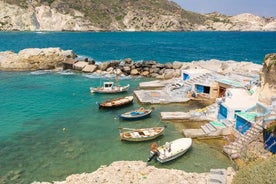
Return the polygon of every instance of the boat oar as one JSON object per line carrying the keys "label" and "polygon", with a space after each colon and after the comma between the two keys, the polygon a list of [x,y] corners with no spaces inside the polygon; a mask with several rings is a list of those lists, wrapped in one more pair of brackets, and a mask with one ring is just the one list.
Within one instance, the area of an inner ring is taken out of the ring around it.
{"label": "boat oar", "polygon": [[133,130],[137,130],[136,129],[128,128],[118,127],[118,129]]}

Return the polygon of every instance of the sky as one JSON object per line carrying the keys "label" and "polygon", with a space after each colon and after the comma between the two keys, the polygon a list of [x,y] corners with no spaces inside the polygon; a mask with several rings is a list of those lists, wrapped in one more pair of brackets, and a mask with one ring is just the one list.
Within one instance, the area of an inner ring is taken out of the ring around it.
{"label": "sky", "polygon": [[207,13],[215,12],[216,11],[226,15],[230,15],[230,16],[239,14],[244,13],[251,13],[259,16],[272,17],[276,18],[276,0],[171,0],[173,1],[180,5],[183,9],[195,12],[204,14]]}

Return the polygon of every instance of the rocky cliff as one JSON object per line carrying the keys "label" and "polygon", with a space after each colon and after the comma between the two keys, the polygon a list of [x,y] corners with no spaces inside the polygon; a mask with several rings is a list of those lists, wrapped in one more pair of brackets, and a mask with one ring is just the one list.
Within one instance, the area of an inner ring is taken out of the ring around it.
{"label": "rocky cliff", "polygon": [[10,51],[0,52],[0,71],[24,71],[45,70],[50,70],[58,68],[60,66],[62,66],[62,62],[67,58],[74,58],[77,56],[70,50],[65,51],[58,48],[46,48],[42,49],[34,48],[32,49],[26,49],[22,50],[18,53],[15,53]]}
{"label": "rocky cliff", "polygon": [[259,97],[259,101],[260,101],[268,105],[270,105],[273,98],[275,101],[276,95],[276,54],[267,54],[265,57],[262,70],[260,77],[261,77],[261,89]]}
{"label": "rocky cliff", "polygon": [[204,15],[184,10],[176,4],[167,0],[141,0],[137,1],[131,0],[97,0],[93,1],[85,0],[80,1],[74,0],[22,0],[18,1],[12,0],[0,0],[0,30],[10,31],[14,30],[23,31],[191,31],[195,30],[244,31],[276,31],[276,21],[272,18],[259,17],[251,14],[243,14],[235,16],[228,16],[217,13]]}

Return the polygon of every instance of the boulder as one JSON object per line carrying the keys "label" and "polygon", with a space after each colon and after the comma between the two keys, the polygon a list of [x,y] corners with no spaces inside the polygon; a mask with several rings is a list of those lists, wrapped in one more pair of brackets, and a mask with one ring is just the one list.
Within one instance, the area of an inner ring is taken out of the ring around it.
{"label": "boulder", "polygon": [[165,66],[164,64],[158,63],[156,65],[157,68],[163,69]]}
{"label": "boulder", "polygon": [[177,78],[181,76],[181,70],[180,69],[176,69],[174,72],[174,78]]}
{"label": "boulder", "polygon": [[98,66],[96,65],[86,65],[82,70],[82,72],[91,73],[95,72],[96,71]]}
{"label": "boulder", "polygon": [[142,64],[143,67],[151,67],[152,65],[156,65],[157,62],[152,60],[148,61],[143,61]]}
{"label": "boulder", "polygon": [[143,67],[142,70],[145,71],[149,71],[151,69],[148,67]]}
{"label": "boulder", "polygon": [[114,68],[112,67],[108,67],[106,70],[107,73],[113,73],[114,72]]}
{"label": "boulder", "polygon": [[136,69],[132,69],[130,73],[132,75],[139,75],[139,71]]}
{"label": "boulder", "polygon": [[184,64],[178,61],[174,61],[172,65],[173,65],[172,68],[175,69],[180,69],[182,66]]}
{"label": "boulder", "polygon": [[71,50],[61,50],[61,55],[66,58],[73,58],[73,59],[77,57],[77,55]]}
{"label": "boulder", "polygon": [[144,71],[139,74],[142,76],[148,76],[149,75],[149,71]]}
{"label": "boulder", "polygon": [[138,62],[137,62],[132,65],[137,68],[138,68],[142,67],[142,63]]}
{"label": "boulder", "polygon": [[95,60],[91,59],[93,60],[88,60],[88,63],[92,65],[95,65],[96,64]]}
{"label": "boulder", "polygon": [[132,63],[132,59],[131,58],[127,58],[125,59],[124,60],[125,64],[131,64]]}
{"label": "boulder", "polygon": [[123,73],[121,69],[117,68],[113,70],[115,71],[114,72],[115,74],[121,76],[119,75],[123,75]]}
{"label": "boulder", "polygon": [[172,63],[168,63],[170,62],[167,63],[163,66],[167,69],[172,69],[173,67]]}
{"label": "boulder", "polygon": [[110,67],[117,68],[119,66],[120,62],[121,61],[115,60],[110,63]]}
{"label": "boulder", "polygon": [[159,73],[160,72],[160,68],[152,68],[148,71],[151,73]]}
{"label": "boulder", "polygon": [[123,68],[123,72],[126,72],[124,73],[130,74],[131,70],[130,66],[124,66]]}
{"label": "boulder", "polygon": [[110,62],[104,62],[100,64],[99,67],[100,70],[104,71],[109,67],[111,66]]}
{"label": "boulder", "polygon": [[166,79],[170,79],[174,77],[175,75],[175,70],[173,69],[167,69],[164,71],[163,78]]}
{"label": "boulder", "polygon": [[161,75],[163,75],[165,70],[165,68],[164,68],[160,70],[159,70],[158,74]]}
{"label": "boulder", "polygon": [[101,70],[97,69],[95,73],[99,75],[100,75],[104,72]]}
{"label": "boulder", "polygon": [[88,65],[88,63],[83,61],[80,61],[78,62],[73,65],[73,69],[81,71]]}
{"label": "boulder", "polygon": [[[156,73],[152,73],[151,75],[150,73],[150,77],[155,78],[157,78],[159,75],[160,77],[160,75]],[[162,76],[161,77],[162,79]]]}

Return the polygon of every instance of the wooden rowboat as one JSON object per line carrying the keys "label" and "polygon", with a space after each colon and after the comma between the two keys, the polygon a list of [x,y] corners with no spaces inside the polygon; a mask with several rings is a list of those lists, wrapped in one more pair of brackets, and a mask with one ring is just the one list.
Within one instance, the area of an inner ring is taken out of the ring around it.
{"label": "wooden rowboat", "polygon": [[99,104],[99,108],[101,109],[102,108],[113,108],[120,107],[128,105],[132,103],[134,98],[133,96],[126,96],[126,97],[111,99],[113,100],[108,100],[103,102]]}
{"label": "wooden rowboat", "polygon": [[142,107],[139,108],[139,109],[127,112],[124,113],[119,115],[119,118],[125,120],[134,120],[143,119],[149,117],[151,115],[152,109],[145,109]]}
{"label": "wooden rowboat", "polygon": [[150,157],[148,158],[148,162],[149,162],[154,158],[156,157],[156,160],[160,162],[160,163],[164,163],[175,159],[185,154],[192,145],[192,139],[190,138],[181,138],[170,142],[168,142],[164,145],[160,146],[157,145],[157,143],[153,143],[151,146]]}
{"label": "wooden rowboat", "polygon": [[139,141],[146,141],[154,139],[162,135],[165,128],[166,127],[154,127],[150,128],[145,128],[135,129],[123,128],[119,128],[120,132],[120,136],[121,140],[130,141],[138,142]]}

